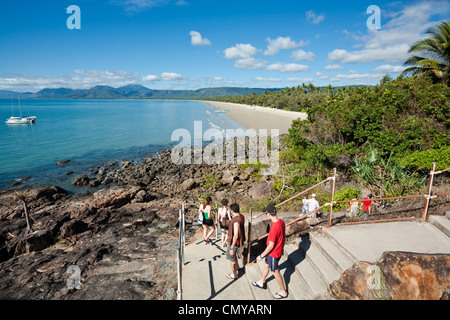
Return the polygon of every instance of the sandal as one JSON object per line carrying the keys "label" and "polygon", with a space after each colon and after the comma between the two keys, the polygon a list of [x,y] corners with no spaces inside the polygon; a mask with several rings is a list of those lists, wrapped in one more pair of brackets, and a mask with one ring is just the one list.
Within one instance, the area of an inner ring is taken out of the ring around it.
{"label": "sandal", "polygon": [[283,296],[278,292],[274,294],[273,297],[274,298],[278,300],[284,299],[287,298],[288,295],[284,296]]}
{"label": "sandal", "polygon": [[252,282],[251,284],[256,287],[261,289],[265,289],[265,284],[262,285],[264,286],[260,286],[257,282]]}
{"label": "sandal", "polygon": [[238,277],[231,273],[232,274],[227,274],[226,277],[227,278],[231,280],[235,280],[239,278]]}

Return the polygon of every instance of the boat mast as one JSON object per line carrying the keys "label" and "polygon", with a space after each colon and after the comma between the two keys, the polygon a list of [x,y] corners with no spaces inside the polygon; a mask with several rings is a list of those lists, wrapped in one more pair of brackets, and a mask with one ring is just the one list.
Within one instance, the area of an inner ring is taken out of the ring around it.
{"label": "boat mast", "polygon": [[22,117],[22,113],[20,103],[20,96],[18,96],[19,106],[20,114],[21,119]]}

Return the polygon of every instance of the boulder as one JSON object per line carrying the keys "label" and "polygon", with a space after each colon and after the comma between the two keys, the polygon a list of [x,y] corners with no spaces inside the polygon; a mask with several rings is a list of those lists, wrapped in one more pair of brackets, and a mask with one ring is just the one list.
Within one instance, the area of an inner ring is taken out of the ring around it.
{"label": "boulder", "polygon": [[223,184],[227,185],[231,185],[237,178],[230,170],[225,170],[227,171],[224,171],[222,179]]}
{"label": "boulder", "polygon": [[195,187],[195,183],[194,179],[188,179],[184,181],[180,186],[182,191],[187,191],[193,189]]}
{"label": "boulder", "polygon": [[82,175],[77,177],[72,184],[76,186],[87,186],[89,184],[90,180],[88,176],[86,175]]}
{"label": "boulder", "polygon": [[340,278],[332,283],[329,288],[332,299],[351,300],[393,299],[396,300],[438,300],[445,297],[447,291],[450,286],[450,254],[424,254],[405,252],[385,252],[377,263],[373,264],[366,262],[359,262],[354,265],[343,273]]}
{"label": "boulder", "polygon": [[272,188],[272,186],[263,180],[262,182],[257,182],[253,184],[248,193],[251,198],[256,199],[261,199],[267,196],[270,196]]}
{"label": "boulder", "polygon": [[402,252],[385,252],[380,260],[381,270],[390,290],[393,299],[398,300],[437,300],[442,297],[447,288],[450,288],[450,254],[422,254]]}

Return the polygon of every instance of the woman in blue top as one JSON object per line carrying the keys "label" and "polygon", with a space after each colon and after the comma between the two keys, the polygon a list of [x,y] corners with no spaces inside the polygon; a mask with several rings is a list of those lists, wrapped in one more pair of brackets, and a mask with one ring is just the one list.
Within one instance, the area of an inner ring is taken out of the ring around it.
{"label": "woman in blue top", "polygon": [[212,211],[211,202],[212,204],[212,198],[208,196],[209,197],[206,197],[205,201],[200,208],[200,209],[203,213],[203,235],[205,243],[206,244],[210,243],[209,242],[209,237],[213,234],[215,230],[215,226],[214,221],[215,217]]}

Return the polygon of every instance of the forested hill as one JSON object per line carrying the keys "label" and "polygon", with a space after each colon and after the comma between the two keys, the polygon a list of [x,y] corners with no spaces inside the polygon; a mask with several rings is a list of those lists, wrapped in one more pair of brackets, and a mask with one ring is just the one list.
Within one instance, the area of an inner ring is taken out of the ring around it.
{"label": "forested hill", "polygon": [[284,90],[277,88],[253,88],[231,87],[226,87],[206,88],[194,90],[155,90],[139,85],[128,85],[123,87],[115,88],[108,86],[98,86],[88,89],[71,89],[69,88],[43,89],[35,93],[28,92],[24,93],[11,91],[4,91],[0,90],[0,98],[15,98],[20,95],[21,99],[32,98],[63,99],[190,99],[221,96],[248,95],[253,93],[257,94],[261,94],[266,91],[269,92]]}

